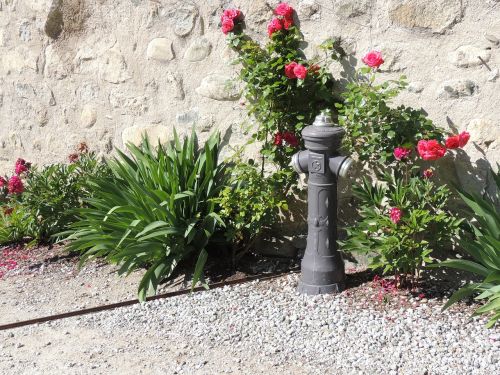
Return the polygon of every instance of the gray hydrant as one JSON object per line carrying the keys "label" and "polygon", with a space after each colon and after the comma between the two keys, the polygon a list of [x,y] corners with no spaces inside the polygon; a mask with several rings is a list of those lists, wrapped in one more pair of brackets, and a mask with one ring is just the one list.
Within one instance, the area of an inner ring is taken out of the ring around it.
{"label": "gray hydrant", "polygon": [[309,173],[308,182],[308,228],[307,245],[301,265],[301,277],[298,287],[300,293],[312,295],[341,292],[345,287],[345,273],[343,260],[337,248],[337,180],[341,177],[345,177],[352,163],[352,159],[338,154],[345,131],[340,127],[336,127],[328,113],[322,112],[315,119],[313,124],[304,128],[302,134],[307,150],[296,153],[292,158],[292,166],[299,173]]}

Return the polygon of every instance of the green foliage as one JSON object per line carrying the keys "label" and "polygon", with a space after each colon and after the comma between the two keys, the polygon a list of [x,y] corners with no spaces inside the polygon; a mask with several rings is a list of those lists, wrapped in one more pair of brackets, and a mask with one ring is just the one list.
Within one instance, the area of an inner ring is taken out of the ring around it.
{"label": "green foliage", "polygon": [[407,85],[404,75],[398,80],[385,81],[380,84],[375,84],[375,72],[366,67],[361,69],[357,75],[357,79],[347,85],[346,91],[342,95],[345,102],[336,105],[339,111],[339,124],[345,128],[344,147],[348,153],[357,155],[359,160],[377,172],[385,170],[387,165],[395,161],[393,150],[398,147],[414,148],[419,139],[436,139],[440,141],[444,138],[442,130],[436,127],[431,120],[426,117],[423,111],[404,106],[392,107],[391,102]]}
{"label": "green foliage", "polygon": [[[450,192],[445,186],[436,186],[430,179],[424,179],[418,175],[418,167],[414,167],[413,173],[409,172],[409,176],[390,173],[385,173],[379,183],[372,183],[365,178],[362,184],[354,188],[354,192],[360,203],[359,213],[361,218],[357,224],[347,229],[348,238],[340,244],[343,251],[355,251],[372,255],[370,267],[374,269],[382,269],[383,273],[395,273],[404,285],[407,275],[418,278],[421,266],[432,262],[431,253],[437,247],[444,247],[457,232],[461,221],[447,211],[446,207]],[[393,221],[390,216],[390,209],[397,207],[402,211],[402,219]]]}
{"label": "green foliage", "polygon": [[108,162],[113,176],[96,178],[91,182],[93,197],[88,200],[89,207],[79,210],[80,221],[74,224],[68,234],[69,250],[82,252],[82,263],[97,257],[105,257],[109,262],[120,265],[119,274],[127,274],[139,268],[148,268],[139,286],[139,299],[144,300],[148,294],[155,293],[159,283],[173,272],[179,262],[196,259],[193,287],[203,276],[203,268],[208,256],[205,248],[216,228],[225,225],[217,214],[214,200],[226,183],[226,168],[218,162],[220,139],[218,135],[211,136],[203,148],[199,149],[194,131],[192,136],[180,141],[176,133],[173,141],[166,146],[158,145],[155,150],[146,139],[140,148],[128,144],[131,157],[118,150],[118,157]]}
{"label": "green foliage", "polygon": [[240,162],[233,167],[229,185],[221,191],[218,201],[220,208],[220,216],[226,224],[226,237],[233,245],[235,252],[242,254],[251,246],[263,229],[278,221],[280,210],[287,210],[286,198],[282,189],[284,182],[280,180],[280,172],[275,173],[268,177],[263,177],[255,165]]}
{"label": "green foliage", "polygon": [[[484,305],[475,311],[475,315],[484,314],[491,314],[487,327],[493,327],[500,318],[500,217],[497,204],[492,198],[484,197],[477,194],[461,191],[459,193],[463,200],[474,212],[475,223],[470,223],[470,234],[461,234],[460,245],[474,260],[460,259],[449,259],[438,264],[438,266],[444,266],[464,270],[478,275],[484,278],[482,282],[467,285],[454,293],[444,307],[445,309],[460,300],[475,294],[480,293],[475,299],[485,301]],[[491,171],[495,178],[498,193],[500,191],[500,172],[495,173]]]}
{"label": "green foliage", "polygon": [[[287,31],[283,30],[274,33],[264,49],[258,43],[243,34],[233,33],[228,37],[228,42],[239,55],[239,59],[235,63],[241,63],[242,68],[240,74],[241,79],[246,83],[245,96],[249,113],[257,120],[257,129],[252,135],[254,141],[263,142],[261,152],[266,160],[276,163],[279,168],[293,175],[289,164],[291,155],[296,152],[296,147],[285,145],[274,145],[274,136],[278,133],[291,132],[300,140],[300,132],[306,125],[311,124],[317,114],[325,108],[333,108],[335,98],[333,94],[334,82],[333,76],[326,69],[319,66],[319,60],[307,61],[299,48],[303,36],[295,25]],[[289,79],[285,74],[285,66],[293,61],[306,67],[309,70],[305,79]],[[331,40],[323,45],[324,59],[330,61],[339,56],[335,42]]]}
{"label": "green foliage", "polygon": [[82,153],[73,164],[54,164],[40,168],[34,167],[30,169],[26,178],[25,190],[20,198],[21,209],[26,212],[28,225],[26,234],[38,243],[46,243],[58,240],[56,234],[68,229],[71,224],[77,220],[75,208],[83,207],[85,199],[89,197],[91,193],[88,183],[89,179],[108,173],[107,167],[95,157],[94,153]]}
{"label": "green foliage", "polygon": [[22,205],[15,203],[11,203],[11,204],[0,207],[0,244],[15,243],[23,241],[29,232],[28,229],[31,223],[31,218]]}

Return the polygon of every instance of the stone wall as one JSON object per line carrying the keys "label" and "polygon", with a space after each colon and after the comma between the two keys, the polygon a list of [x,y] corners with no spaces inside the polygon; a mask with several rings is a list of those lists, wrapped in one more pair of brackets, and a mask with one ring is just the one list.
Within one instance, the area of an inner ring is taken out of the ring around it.
{"label": "stone wall", "polygon": [[[266,37],[266,25],[278,1],[166,0],[0,0],[0,173],[8,172],[17,156],[39,163],[64,161],[78,142],[85,141],[94,149],[105,154],[127,141],[137,142],[144,131],[154,138],[168,139],[174,127],[183,134],[195,126],[202,139],[213,129],[222,130],[232,145],[244,143],[241,127],[250,123],[240,96],[240,88],[234,81],[238,68],[231,64],[232,55],[218,26],[222,9],[231,6],[243,9],[249,33],[263,41]],[[317,54],[316,46],[328,37],[340,37],[351,55],[342,68],[331,66],[337,76],[350,74],[365,52],[373,48],[381,49],[385,57],[384,76],[390,78],[405,74],[411,83],[399,102],[425,109],[436,123],[446,128],[470,131],[473,140],[457,158],[444,160],[447,174],[468,187],[481,188],[488,184],[484,168],[500,160],[500,78],[500,0],[293,0],[289,2],[296,9],[307,44],[303,47],[307,56]]]}

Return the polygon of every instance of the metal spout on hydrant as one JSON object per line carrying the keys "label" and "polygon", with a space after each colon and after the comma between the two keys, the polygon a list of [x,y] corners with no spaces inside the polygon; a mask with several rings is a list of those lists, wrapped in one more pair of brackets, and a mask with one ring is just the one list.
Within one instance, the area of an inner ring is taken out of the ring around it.
{"label": "metal spout on hydrant", "polygon": [[301,264],[301,277],[298,287],[298,292],[311,295],[340,292],[345,288],[345,273],[343,260],[337,249],[337,180],[341,177],[345,177],[352,163],[352,159],[338,154],[345,131],[341,128],[335,126],[330,116],[324,111],[315,118],[313,124],[303,129],[302,134],[307,150],[299,152],[293,155],[291,164],[298,173],[309,173],[308,182],[308,227],[307,246]]}

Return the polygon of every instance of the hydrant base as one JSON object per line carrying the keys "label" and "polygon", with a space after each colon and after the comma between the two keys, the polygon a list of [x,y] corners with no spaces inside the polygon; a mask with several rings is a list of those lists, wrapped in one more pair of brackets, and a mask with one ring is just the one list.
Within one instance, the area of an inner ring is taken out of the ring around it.
{"label": "hydrant base", "polygon": [[300,294],[312,295],[327,294],[333,294],[342,292],[345,288],[345,282],[341,282],[327,285],[312,285],[306,284],[301,281],[300,280],[298,285],[297,290]]}

